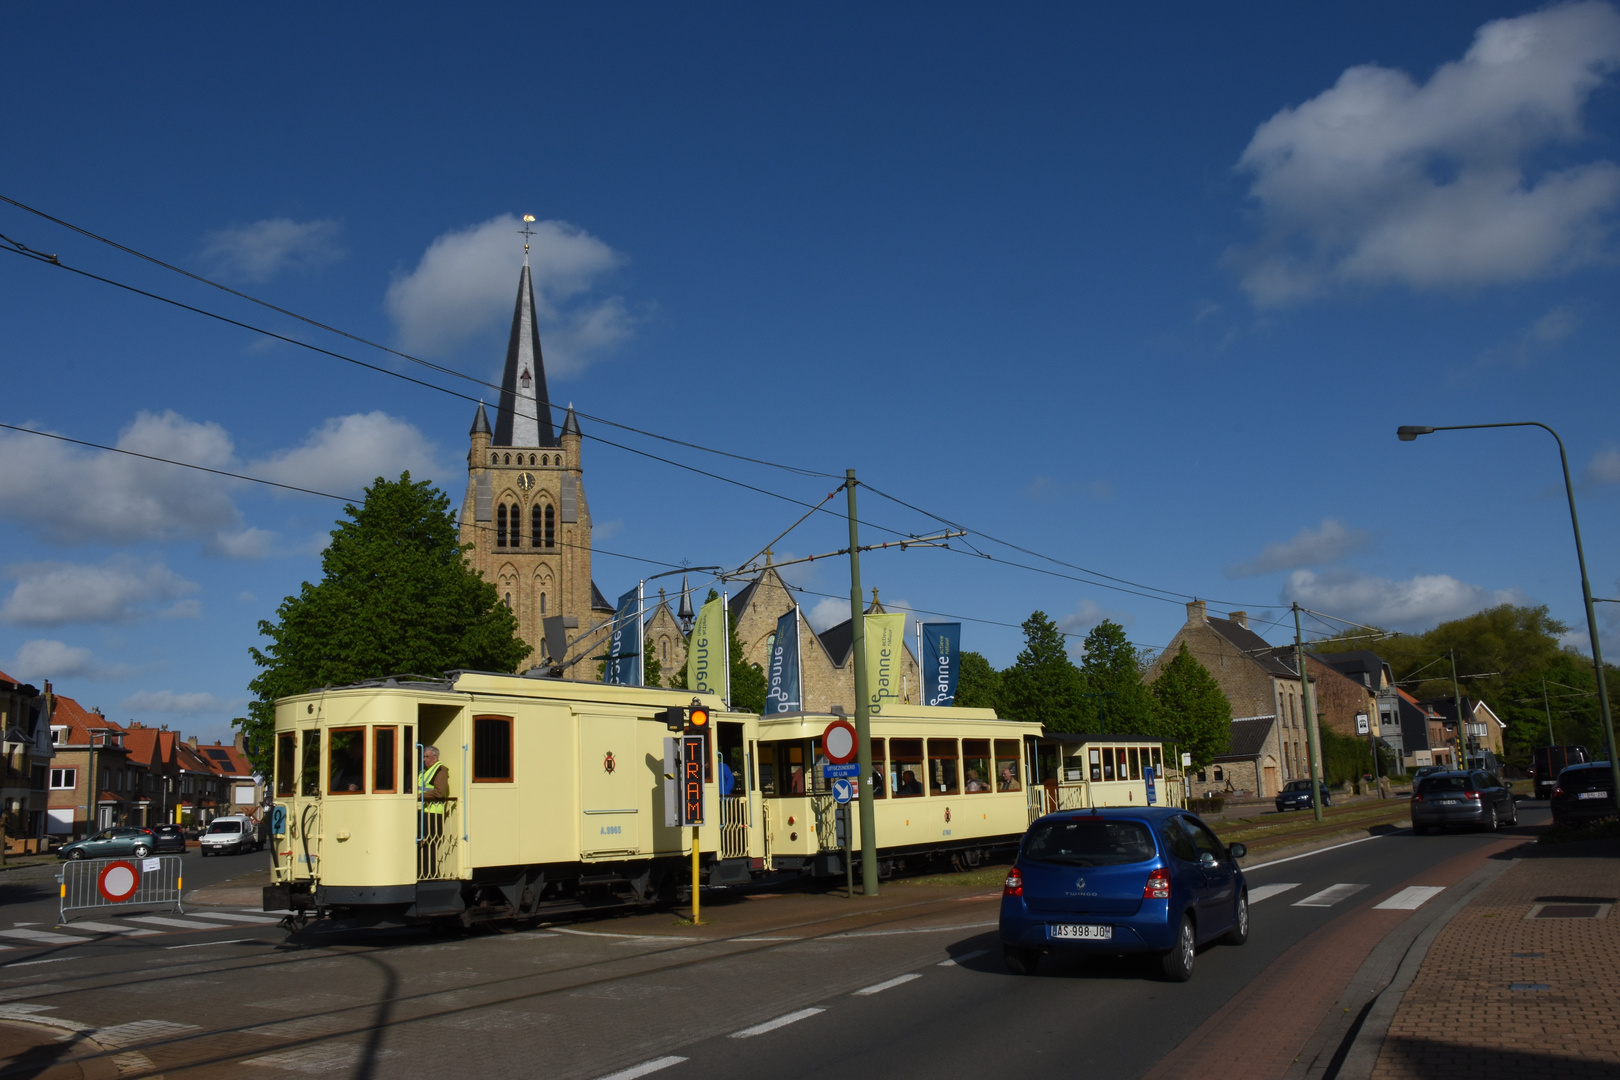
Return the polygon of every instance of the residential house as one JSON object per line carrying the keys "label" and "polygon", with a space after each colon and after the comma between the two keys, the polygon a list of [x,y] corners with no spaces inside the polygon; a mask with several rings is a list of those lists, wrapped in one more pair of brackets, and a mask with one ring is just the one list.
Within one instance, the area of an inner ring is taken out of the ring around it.
{"label": "residential house", "polygon": [[224,782],[219,788],[220,798],[221,812],[250,815],[256,811],[264,794],[263,785],[246,754],[244,736],[238,731],[232,744],[197,744],[194,737],[191,743],[193,749]]}
{"label": "residential house", "polygon": [[1397,761],[1405,758],[1404,730],[1400,718],[1400,702],[1390,666],[1374,653],[1367,650],[1357,650],[1348,652],[1320,655],[1321,661],[1370,690],[1377,709],[1370,719],[1375,734],[1394,756]]}
{"label": "residential house", "polygon": [[178,805],[182,823],[197,826],[205,825],[214,818],[231,812],[228,779],[198,747],[196,737],[177,743],[177,762],[179,770],[180,786]]}
{"label": "residential house", "polygon": [[[1486,703],[1464,695],[1462,699],[1466,728],[1467,747],[1470,754],[1487,749],[1499,759],[1503,752],[1503,735],[1506,725]],[[1444,698],[1427,703],[1442,719],[1447,737],[1454,746],[1457,735],[1457,712],[1455,698]]]}
{"label": "residential house", "polygon": [[3,749],[4,761],[0,768],[0,822],[8,839],[38,839],[44,836],[48,773],[53,753],[48,726],[43,723],[43,699],[36,688],[0,671],[0,745]]}
{"label": "residential house", "polygon": [[63,695],[47,694],[48,719],[54,755],[48,775],[47,832],[53,836],[81,836],[103,827],[142,822],[145,808],[141,801],[145,763],[131,761],[124,746],[125,728],[95,710],[87,710],[74,699]]}
{"label": "residential house", "polygon": [[1231,726],[1231,742],[1227,753],[1217,756],[1209,767],[1197,772],[1189,790],[1192,794],[1221,795],[1229,793],[1251,793],[1263,796],[1275,795],[1277,790],[1268,790],[1267,783],[1275,784],[1275,764],[1280,758],[1280,730],[1275,715],[1235,718]]}

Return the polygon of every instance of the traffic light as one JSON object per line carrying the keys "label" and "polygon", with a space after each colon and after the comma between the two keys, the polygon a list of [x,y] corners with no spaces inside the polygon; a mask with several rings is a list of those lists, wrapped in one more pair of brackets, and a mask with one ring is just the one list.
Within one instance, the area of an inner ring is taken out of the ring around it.
{"label": "traffic light", "polygon": [[670,731],[680,733],[686,728],[686,710],[681,707],[671,707],[660,711],[655,718],[663,722]]}
{"label": "traffic light", "polygon": [[699,735],[706,734],[710,729],[710,714],[708,708],[702,705],[699,700],[694,698],[692,706],[688,709],[684,729],[686,735]]}

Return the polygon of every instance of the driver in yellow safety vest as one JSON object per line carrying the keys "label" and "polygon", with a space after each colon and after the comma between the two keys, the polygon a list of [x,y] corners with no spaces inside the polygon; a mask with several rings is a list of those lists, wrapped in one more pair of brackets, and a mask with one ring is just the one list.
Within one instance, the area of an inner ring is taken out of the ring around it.
{"label": "driver in yellow safety vest", "polygon": [[418,789],[423,800],[424,832],[428,838],[437,838],[442,832],[443,818],[447,811],[447,800],[449,796],[449,770],[439,759],[439,752],[435,746],[426,746],[423,750],[423,767],[418,777]]}

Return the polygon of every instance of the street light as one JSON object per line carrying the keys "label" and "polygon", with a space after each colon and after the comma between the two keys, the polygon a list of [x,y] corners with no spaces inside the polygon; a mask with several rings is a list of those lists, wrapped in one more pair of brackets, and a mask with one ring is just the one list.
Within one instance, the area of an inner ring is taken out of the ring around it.
{"label": "street light", "polygon": [[1585,612],[1587,619],[1603,729],[1611,767],[1611,780],[1614,791],[1620,792],[1620,757],[1616,753],[1615,735],[1594,608],[1594,600],[1588,578],[1571,477],[1564,445],[1556,431],[1546,424],[1531,421],[1482,424],[1439,426],[1402,425],[1396,430],[1400,441],[1413,441],[1419,436],[1439,431],[1532,426],[1541,428],[1553,436],[1558,445],[1566,488],[1578,561]]}

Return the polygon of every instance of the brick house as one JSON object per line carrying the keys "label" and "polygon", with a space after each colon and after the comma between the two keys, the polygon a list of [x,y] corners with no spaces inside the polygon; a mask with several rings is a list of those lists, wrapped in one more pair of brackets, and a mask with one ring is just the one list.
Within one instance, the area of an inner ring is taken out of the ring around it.
{"label": "brick house", "polygon": [[48,779],[53,753],[48,725],[43,723],[44,700],[36,688],[0,671],[0,736],[3,740],[4,763],[0,767],[0,821],[9,840],[44,837],[48,802]]}
{"label": "brick house", "polygon": [[1227,753],[1216,757],[1210,766],[1197,772],[1188,790],[1194,794],[1221,795],[1229,793],[1246,793],[1273,797],[1276,793],[1276,765],[1281,755],[1280,728],[1274,715],[1234,718],[1231,727],[1231,742]]}
{"label": "brick house", "polygon": [[125,729],[96,710],[86,710],[75,699],[62,695],[47,694],[48,718],[54,754],[48,776],[47,832],[53,836],[81,836],[101,828],[139,822],[143,764],[131,761],[124,745]]}
{"label": "brick house", "polygon": [[[1503,752],[1503,735],[1506,725],[1486,703],[1464,695],[1462,699],[1464,715],[1467,719],[1466,737],[1468,741],[1468,752],[1472,753],[1487,749],[1499,759]],[[1423,703],[1439,717],[1444,745],[1454,749],[1458,739],[1456,702],[1452,697]]]}
{"label": "brick house", "polygon": [[232,744],[198,744],[194,737],[191,741],[192,750],[209,765],[221,782],[216,787],[221,813],[252,815],[257,809],[264,793],[261,778],[256,775],[246,754],[244,736],[238,731]]}

